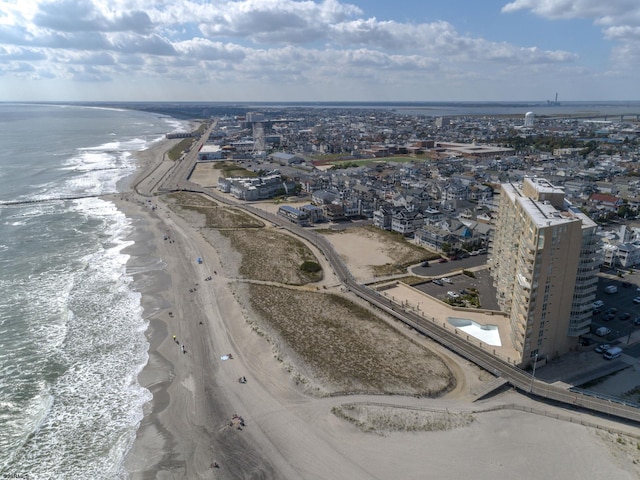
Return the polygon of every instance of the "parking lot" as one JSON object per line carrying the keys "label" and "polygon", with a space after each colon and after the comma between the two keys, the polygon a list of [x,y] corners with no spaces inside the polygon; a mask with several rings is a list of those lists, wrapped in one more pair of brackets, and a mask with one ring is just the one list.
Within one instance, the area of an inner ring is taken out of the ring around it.
{"label": "parking lot", "polygon": [[[481,269],[473,272],[474,277],[472,277],[459,273],[460,268],[470,268],[461,266],[464,261],[469,259],[464,259],[459,261],[442,264],[438,264],[438,271],[441,273],[436,274],[435,269],[419,267],[423,270],[429,270],[429,273],[434,276],[439,275],[443,278],[449,279],[451,283],[445,282],[441,285],[436,284],[431,281],[427,280],[423,284],[414,285],[414,287],[424,293],[440,300],[446,299],[450,290],[459,294],[461,290],[468,290],[471,288],[477,289],[479,295],[481,308],[489,310],[499,310],[496,298],[496,293],[488,269]],[[476,261],[476,265],[484,263]],[[443,267],[449,266],[448,270]],[[478,257],[470,257],[471,258],[478,259]],[[450,268],[455,265],[456,268]]]}
{"label": "parking lot", "polygon": [[[640,315],[640,304],[633,304],[633,298],[640,296],[638,281],[638,273],[620,278],[613,275],[600,276],[596,298],[603,302],[603,306],[597,310],[600,312],[594,314],[591,330],[593,332],[600,327],[605,327],[611,329],[611,333],[605,337],[608,341],[622,337],[627,336],[638,327],[634,325],[634,319]],[[606,288],[613,285],[617,287],[617,293],[607,293]],[[622,319],[626,314],[630,315],[628,319]],[[615,313],[609,313],[611,309],[615,309]]]}

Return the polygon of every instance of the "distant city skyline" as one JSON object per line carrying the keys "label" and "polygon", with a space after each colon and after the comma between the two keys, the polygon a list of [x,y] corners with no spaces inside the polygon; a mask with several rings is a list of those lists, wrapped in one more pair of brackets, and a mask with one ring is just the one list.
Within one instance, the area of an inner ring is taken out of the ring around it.
{"label": "distant city skyline", "polygon": [[640,71],[640,2],[625,0],[598,2],[591,0],[458,0],[416,3],[408,0],[304,1],[282,0],[212,1],[201,0],[55,0],[0,0],[0,101],[442,101],[553,101],[557,92],[561,101],[640,100],[637,84]]}

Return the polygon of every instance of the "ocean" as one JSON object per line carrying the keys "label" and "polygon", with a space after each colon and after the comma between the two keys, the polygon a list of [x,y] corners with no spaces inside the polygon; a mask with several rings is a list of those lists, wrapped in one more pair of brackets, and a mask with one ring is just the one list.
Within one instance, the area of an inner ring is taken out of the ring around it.
{"label": "ocean", "polygon": [[133,154],[162,139],[167,132],[186,129],[186,123],[155,114],[127,110],[71,106],[0,104],[0,307],[0,477],[39,479],[106,479],[127,478],[123,463],[143,415],[143,406],[152,395],[138,384],[136,377],[147,361],[148,343],[144,335],[147,325],[139,296],[126,269],[127,255],[123,253],[133,226],[105,195],[118,192],[118,182],[134,174],[136,165]]}

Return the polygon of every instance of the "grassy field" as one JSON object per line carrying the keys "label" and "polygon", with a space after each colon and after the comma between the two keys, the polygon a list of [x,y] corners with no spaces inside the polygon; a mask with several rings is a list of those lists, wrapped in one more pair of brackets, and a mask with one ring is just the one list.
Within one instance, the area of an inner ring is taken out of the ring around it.
{"label": "grassy field", "polygon": [[225,178],[240,177],[244,178],[249,177],[257,177],[258,173],[238,166],[237,164],[229,162],[215,162],[214,168],[222,170],[222,174]]}
{"label": "grassy field", "polygon": [[243,278],[248,279],[290,285],[304,285],[321,280],[323,275],[322,271],[310,272],[302,268],[304,262],[312,262],[317,264],[317,260],[311,251],[299,240],[276,229],[244,230],[231,230],[221,230],[220,233],[228,238],[236,251],[241,254],[242,260],[239,269],[239,273]]}
{"label": "grassy field", "polygon": [[188,150],[193,144],[195,140],[194,138],[185,138],[180,141],[169,150],[167,154],[170,160],[174,161],[181,157],[183,151]]}
{"label": "grassy field", "polygon": [[455,385],[455,380],[450,370],[437,355],[411,341],[366,309],[335,294],[307,292],[265,285],[248,285],[251,304],[253,308],[285,344],[291,348],[311,373],[312,377],[324,385],[331,385],[334,392],[351,393],[379,393],[435,396],[445,393]]}
{"label": "grassy field", "polygon": [[229,229],[235,229],[260,228],[265,226],[264,222],[250,215],[239,209],[225,206],[220,206],[212,200],[202,195],[184,192],[180,192],[167,195],[173,208],[177,208],[194,212],[200,214],[204,217],[204,228]]}

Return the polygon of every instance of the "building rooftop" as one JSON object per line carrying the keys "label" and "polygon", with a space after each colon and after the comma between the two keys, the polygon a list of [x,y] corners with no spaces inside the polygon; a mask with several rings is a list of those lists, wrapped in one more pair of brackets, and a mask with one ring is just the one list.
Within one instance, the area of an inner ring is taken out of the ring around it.
{"label": "building rooftop", "polygon": [[[554,205],[547,201],[538,201],[523,194],[521,185],[516,185],[511,183],[503,185],[504,192],[523,208],[538,227],[556,226],[575,221],[581,221],[585,227],[595,227],[596,225],[590,218],[577,209],[571,207],[569,203],[565,202],[565,210],[558,209]],[[537,190],[542,192],[558,194],[563,193],[563,190],[554,186],[546,180],[542,179],[534,179]]]}

